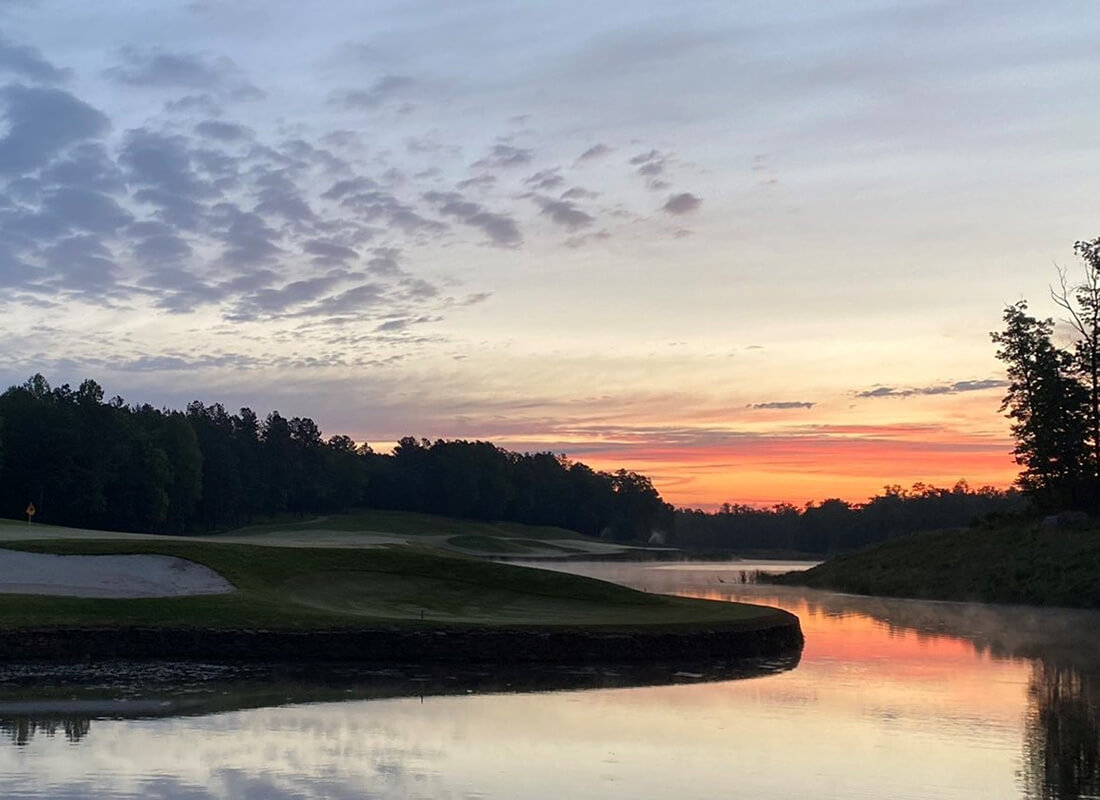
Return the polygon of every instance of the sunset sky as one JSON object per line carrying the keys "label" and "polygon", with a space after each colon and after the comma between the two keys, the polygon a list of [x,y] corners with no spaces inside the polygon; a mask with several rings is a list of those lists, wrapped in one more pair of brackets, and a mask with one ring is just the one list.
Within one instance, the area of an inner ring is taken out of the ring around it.
{"label": "sunset sky", "polygon": [[6,386],[41,371],[54,385],[92,377],[128,401],[180,407],[194,399],[313,417],[327,434],[344,433],[384,450],[400,436],[488,439],[511,449],[559,451],[598,467],[641,470],[677,506],[866,498],[888,483],[1009,484],[1016,472],[1007,425],[998,413],[1004,376],[989,340],[1005,304],[1029,297],[1036,313],[1055,313],[1045,294],[1058,264],[1074,268],[1073,242],[1100,235],[1096,196],[1100,181],[1100,14],[1094,2],[839,0],[835,2],[359,2],[66,2],[0,0],[0,375]]}

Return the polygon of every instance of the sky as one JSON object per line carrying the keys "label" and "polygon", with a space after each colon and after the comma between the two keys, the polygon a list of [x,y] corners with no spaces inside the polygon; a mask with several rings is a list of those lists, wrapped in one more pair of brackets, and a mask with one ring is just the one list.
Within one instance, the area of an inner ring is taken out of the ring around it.
{"label": "sky", "polygon": [[1100,235],[1095,192],[1100,183],[1100,14],[1093,2],[873,2],[506,2],[502,0],[299,3],[275,0],[159,3],[0,0],[0,376],[10,386],[40,371],[54,385],[90,377],[127,401],[179,408],[194,400],[313,418],[327,434],[344,433],[384,451],[401,437],[488,439],[511,450],[561,452],[599,468],[640,470],[677,506],[865,499],[889,484],[1009,485],[1017,472],[1007,423],[998,412],[1005,379],[989,338],[1005,305],[1027,297],[1039,315],[1056,314],[1046,295],[1058,265],[1074,270],[1073,242]]}

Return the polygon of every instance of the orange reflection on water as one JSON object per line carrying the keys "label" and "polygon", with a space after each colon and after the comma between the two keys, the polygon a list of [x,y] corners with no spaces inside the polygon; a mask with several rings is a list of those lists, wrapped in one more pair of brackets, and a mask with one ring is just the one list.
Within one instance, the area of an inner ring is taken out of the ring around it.
{"label": "orange reflection on water", "polygon": [[[798,616],[806,641],[799,668],[779,680],[855,684],[855,692],[842,695],[853,712],[924,713],[935,707],[945,720],[984,720],[984,724],[1018,725],[1018,712],[1008,713],[1006,709],[1018,709],[1024,701],[1031,668],[1029,661],[995,659],[964,638],[892,626],[862,613],[828,611],[805,599],[754,593],[750,602],[781,607]],[[682,594],[703,599],[726,601],[738,599],[736,590],[705,589]]]}

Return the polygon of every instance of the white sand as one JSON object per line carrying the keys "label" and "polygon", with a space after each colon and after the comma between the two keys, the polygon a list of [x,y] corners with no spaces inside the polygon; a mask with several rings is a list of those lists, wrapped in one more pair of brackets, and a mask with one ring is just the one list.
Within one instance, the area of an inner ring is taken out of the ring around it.
{"label": "white sand", "polygon": [[176,557],[156,555],[57,555],[29,553],[0,549],[0,593],[8,593],[113,598],[171,597],[234,592],[233,585],[208,567]]}

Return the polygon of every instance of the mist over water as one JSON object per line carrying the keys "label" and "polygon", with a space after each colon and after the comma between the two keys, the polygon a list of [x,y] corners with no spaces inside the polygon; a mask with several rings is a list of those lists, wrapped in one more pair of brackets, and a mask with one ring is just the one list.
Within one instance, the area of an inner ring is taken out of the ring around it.
{"label": "mist over water", "polygon": [[[166,798],[614,798],[1079,798],[1100,794],[1100,613],[865,598],[739,581],[739,570],[765,568],[769,565],[658,565],[573,563],[564,568],[656,591],[775,604],[800,615],[807,645],[795,669],[777,667],[757,677],[708,681],[702,673],[666,676],[672,686],[479,694],[488,681],[438,696],[440,675],[423,676],[424,694],[386,699],[315,703],[160,718],[116,719],[109,713],[3,715],[0,721],[0,795],[16,798],[151,797]],[[616,685],[610,669],[580,685]]]}

